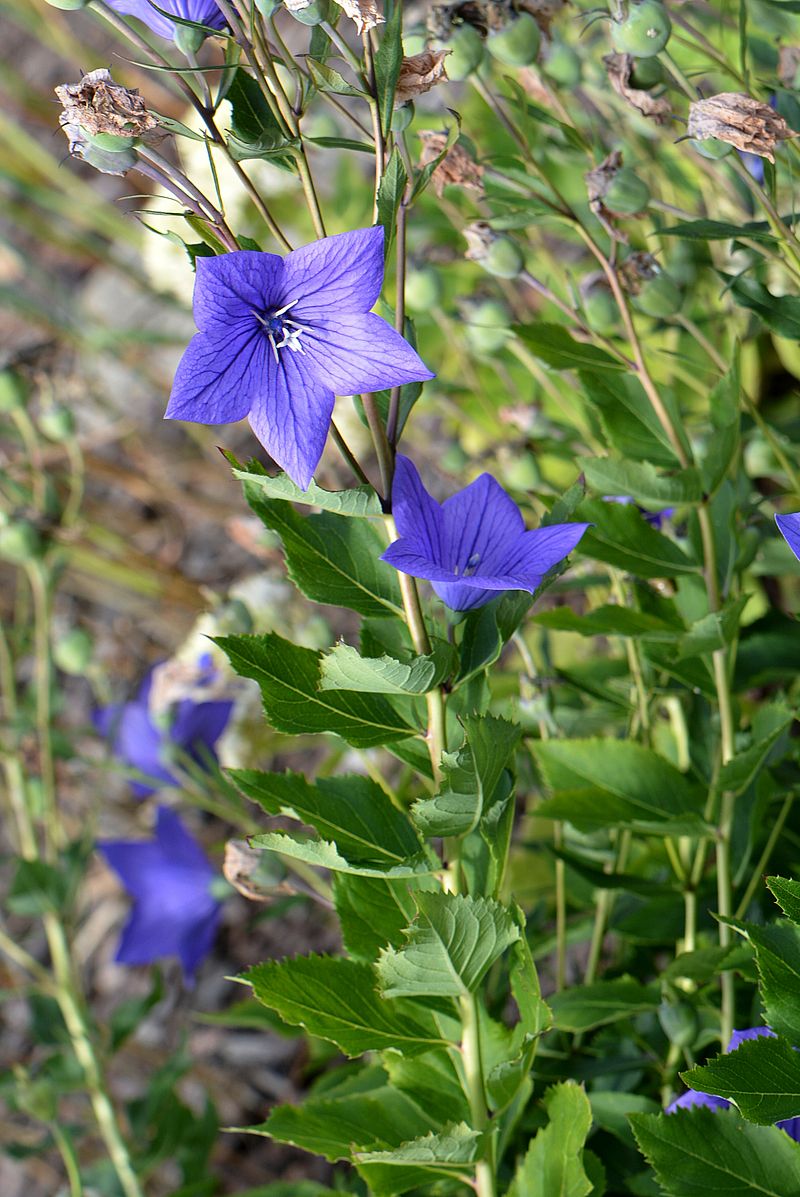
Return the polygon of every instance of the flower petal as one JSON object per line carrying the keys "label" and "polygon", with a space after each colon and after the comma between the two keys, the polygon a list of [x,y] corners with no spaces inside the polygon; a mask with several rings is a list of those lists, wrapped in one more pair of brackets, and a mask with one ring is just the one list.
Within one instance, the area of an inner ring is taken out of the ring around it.
{"label": "flower petal", "polygon": [[260,333],[254,320],[252,327],[242,321],[237,330],[220,326],[211,331],[196,334],[186,349],[177,369],[165,417],[213,425],[237,422],[247,415],[256,396],[263,390],[267,376],[269,343]]}
{"label": "flower petal", "polygon": [[728,1108],[731,1103],[727,1100],[718,1096],[710,1095],[690,1089],[672,1102],[666,1109],[666,1114],[674,1114],[677,1110],[701,1106],[713,1109]]}
{"label": "flower petal", "polygon": [[334,312],[366,313],[373,307],[380,293],[384,274],[384,231],[381,225],[326,237],[293,251],[283,259],[285,302],[299,301],[297,309],[304,321],[320,319]]}
{"label": "flower petal", "polygon": [[267,358],[267,373],[249,413],[250,424],[256,436],[271,456],[301,489],[307,489],[324,448],[334,407],[334,393],[327,383],[319,380],[305,360],[305,355],[285,349],[279,353],[279,362],[272,357]]}
{"label": "flower petal", "polygon": [[485,473],[464,489],[446,500],[442,506],[444,533],[443,545],[444,557],[442,562],[462,576],[468,569],[471,574],[507,574],[506,559],[508,548],[524,533],[525,525],[518,507],[491,475]]}
{"label": "flower petal", "polygon": [[464,612],[484,605],[496,596],[496,591],[466,584],[462,582],[448,583],[441,583],[433,582],[433,589],[439,597],[451,610]]}
{"label": "flower petal", "polygon": [[283,306],[284,259],[277,255],[259,251],[236,251],[217,256],[197,258],[193,303],[195,321],[200,331],[215,331],[219,325],[236,325],[239,320],[249,317],[253,310],[260,311]]}
{"label": "flower petal", "polygon": [[442,546],[443,524],[441,507],[426,490],[414,465],[405,455],[397,454],[392,493],[392,509],[396,527],[400,536],[412,540],[433,564],[442,565]]}
{"label": "flower petal", "polygon": [[201,847],[187,829],[178,815],[167,807],[159,806],[157,810],[156,839],[160,851],[172,869],[192,870],[198,875],[201,888],[215,874]]}
{"label": "flower petal", "polygon": [[316,320],[308,332],[302,335],[302,342],[315,371],[327,381],[337,395],[350,395],[431,379],[434,375],[407,341],[376,314],[356,315],[343,317],[332,317]]}
{"label": "flower petal", "polygon": [[508,551],[502,563],[504,572],[526,582],[525,588],[534,590],[547,572],[565,558],[574,548],[591,525],[586,523],[569,523],[571,524],[552,525],[525,532]]}
{"label": "flower petal", "polygon": [[232,701],[222,700],[197,703],[188,698],[179,702],[170,733],[171,740],[194,756],[199,748],[205,748],[213,752],[213,748],[225,729],[230,717],[233,706]]}
{"label": "flower petal", "polygon": [[778,528],[795,556],[800,560],[800,512],[783,515],[776,515],[775,518]]}

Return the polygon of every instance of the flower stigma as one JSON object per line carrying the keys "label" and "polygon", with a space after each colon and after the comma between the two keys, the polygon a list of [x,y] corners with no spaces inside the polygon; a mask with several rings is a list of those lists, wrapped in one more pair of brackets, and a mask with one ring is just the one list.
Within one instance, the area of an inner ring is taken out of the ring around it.
{"label": "flower stigma", "polygon": [[288,318],[285,314],[295,306],[298,300],[294,300],[277,311],[264,315],[252,309],[252,313],[263,327],[271,346],[277,364],[279,360],[278,350],[287,346],[293,352],[305,353],[299,339],[302,333],[311,331],[310,327]]}

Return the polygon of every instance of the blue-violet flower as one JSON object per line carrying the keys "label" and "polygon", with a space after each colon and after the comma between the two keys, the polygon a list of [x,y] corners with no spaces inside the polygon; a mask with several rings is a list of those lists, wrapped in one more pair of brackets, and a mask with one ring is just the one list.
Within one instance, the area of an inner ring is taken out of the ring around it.
{"label": "blue-violet flower", "polygon": [[535,591],[548,571],[570,553],[590,525],[583,523],[553,525],[528,531],[516,504],[489,474],[484,474],[440,505],[427,493],[411,460],[398,455],[392,494],[392,506],[399,539],[392,543],[381,558],[400,571],[432,582],[434,590],[448,607],[459,612],[483,606],[500,591],[517,590]]}
{"label": "blue-violet flower", "polygon": [[776,514],[775,519],[779,530],[797,559],[800,560],[800,512],[782,515]]}
{"label": "blue-violet flower", "polygon": [[213,894],[210,886],[216,875],[200,847],[174,812],[165,807],[158,806],[154,841],[101,841],[96,845],[133,899],[133,906],[121,936],[115,958],[118,962],[130,965],[144,965],[164,957],[179,957],[187,980],[191,981],[201,961],[211,951],[218,924],[221,904]]}
{"label": "blue-violet flower", "polygon": [[174,14],[181,19],[195,22],[217,30],[222,30],[226,24],[226,19],[215,0],[155,0],[157,7],[148,0],[108,0],[109,6],[121,14],[133,16],[142,22],[154,33],[166,39],[179,41],[184,34],[202,33],[172,21],[157,10]]}
{"label": "blue-violet flower", "polygon": [[113,753],[124,764],[144,775],[150,782],[136,781],[131,783],[134,794],[143,798],[153,793],[159,784],[179,785],[172,759],[181,752],[200,767],[207,766],[209,756],[215,758],[215,745],[224,731],[234,705],[229,699],[202,698],[204,690],[212,685],[216,676],[214,670],[202,661],[193,692],[195,697],[183,697],[159,710],[153,705],[153,682],[167,666],[166,662],[148,671],[135,699],[126,703],[113,704],[96,712],[94,719],[97,730],[109,739]]}
{"label": "blue-violet flower", "polygon": [[[666,1109],[666,1114],[672,1114],[681,1109],[703,1106],[713,1109],[729,1108],[732,1103],[724,1098],[690,1089],[673,1101]],[[775,1037],[770,1027],[760,1026],[741,1030],[734,1030],[727,1048],[728,1053],[736,1051],[742,1042],[764,1036]],[[800,1117],[795,1117],[775,1123],[794,1140],[800,1142]]]}
{"label": "blue-violet flower", "polygon": [[264,252],[238,251],[215,257],[198,257],[193,310],[198,330],[179,364],[165,417],[211,424],[234,422],[248,416],[254,433],[274,459],[302,489],[307,489],[325,445],[336,395],[350,395],[433,378],[415,350],[379,316],[371,313],[383,283],[383,227],[373,227],[330,236],[281,256]]}

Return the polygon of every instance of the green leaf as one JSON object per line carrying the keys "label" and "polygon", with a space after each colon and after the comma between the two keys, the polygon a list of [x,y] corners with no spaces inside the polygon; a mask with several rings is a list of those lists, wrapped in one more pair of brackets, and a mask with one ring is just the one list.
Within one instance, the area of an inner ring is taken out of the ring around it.
{"label": "green leaf", "polygon": [[375,986],[375,974],[370,965],[344,959],[311,955],[256,965],[241,978],[251,986],[258,1000],[278,1013],[289,1024],[303,1027],[308,1033],[334,1043],[345,1055],[356,1057],[368,1051],[393,1050],[412,1056],[445,1044],[433,1015],[417,1003],[401,999],[388,999],[379,995]]}
{"label": "green leaf", "polygon": [[678,828],[699,831],[704,800],[703,793],[670,763],[650,749],[631,741],[604,739],[537,742],[531,746],[551,797],[537,808],[537,814],[549,818],[565,818],[581,827],[592,828],[626,824],[656,834],[670,834]]}
{"label": "green leaf", "polygon": [[337,492],[330,492],[319,487],[312,481],[308,489],[303,491],[284,474],[279,474],[273,477],[266,474],[254,472],[252,467],[245,469],[237,466],[233,471],[234,477],[247,484],[251,491],[261,491],[267,498],[312,506],[343,516],[355,518],[382,515],[380,498],[370,486],[361,486]]}
{"label": "green leaf", "polygon": [[442,868],[440,863],[421,855],[397,865],[378,863],[372,864],[358,860],[349,859],[338,851],[335,844],[325,840],[299,837],[288,832],[278,831],[265,833],[251,837],[251,842],[255,847],[278,853],[314,866],[338,872],[372,878],[391,878],[412,877],[422,873],[432,873]]}
{"label": "green leaf", "polygon": [[318,692],[321,653],[295,645],[273,633],[262,636],[233,636],[216,638],[215,642],[225,652],[238,676],[253,678],[260,685],[266,718],[276,730],[293,735],[329,732],[339,735],[354,747],[371,747],[407,737],[415,731],[402,715],[382,696],[365,696],[351,692]]}
{"label": "green leaf", "polygon": [[730,919],[726,920],[747,938],[755,950],[756,962],[761,982],[762,997],[766,1013],[766,1021],[777,1034],[785,1036],[791,1043],[800,1046],[800,939],[800,927],[793,923],[781,921],[765,926]]}
{"label": "green leaf", "polygon": [[576,1033],[582,1033],[611,1023],[630,1018],[636,1014],[656,1009],[660,1002],[660,994],[657,986],[645,986],[631,977],[601,981],[588,985],[575,987],[550,996],[548,1000],[556,1028]]}
{"label": "green leaf", "polygon": [[323,1156],[330,1161],[349,1160],[355,1150],[380,1150],[398,1147],[403,1141],[424,1134],[430,1127],[430,1117],[407,1095],[394,1089],[385,1083],[379,1087],[329,1098],[311,1098],[299,1106],[281,1105],[274,1108],[266,1122],[260,1126],[246,1128],[249,1132],[267,1135],[274,1139]]}
{"label": "green leaf", "polygon": [[676,236],[686,240],[700,240],[709,241],[747,238],[748,239],[768,242],[774,240],[768,222],[748,222],[738,225],[732,223],[707,219],[684,221],[672,226],[663,227],[658,230],[658,236]]}
{"label": "green leaf", "polygon": [[698,504],[703,498],[702,481],[698,470],[694,468],[683,469],[667,475],[661,474],[651,465],[645,462],[639,463],[603,457],[582,462],[583,471],[590,487],[602,495],[628,495],[646,508],[688,503]]}
{"label": "green leaf", "polygon": [[410,1058],[387,1052],[384,1058],[384,1065],[393,1087],[401,1090],[411,1097],[441,1126],[450,1121],[467,1121],[470,1117],[469,1103],[463,1091],[459,1064],[452,1054],[440,1049]]}
{"label": "green leaf", "polygon": [[749,600],[750,595],[744,595],[725,604],[721,610],[710,612],[692,624],[680,641],[678,661],[694,656],[712,653],[718,649],[727,647],[737,635],[739,628],[741,615]]}
{"label": "green leaf", "polygon": [[642,387],[635,379],[628,377],[610,379],[606,376],[593,374],[588,371],[580,371],[580,379],[589,402],[598,412],[610,443],[623,457],[667,467],[676,467],[679,463],[671,444]]}
{"label": "green leaf", "polygon": [[509,972],[510,987],[519,1012],[520,1024],[526,1036],[537,1037],[551,1027],[553,1021],[550,1007],[543,1001],[537,971],[525,933],[525,917],[520,907],[515,905],[513,911],[520,930],[520,937],[512,947],[511,962]]}
{"label": "green leaf", "polygon": [[365,95],[363,90],[347,82],[341,74],[326,64],[317,61],[309,56],[305,56],[305,63],[315,83],[320,91],[324,92],[356,97],[361,97]]}
{"label": "green leaf", "polygon": [[660,1113],[660,1106],[651,1099],[634,1093],[610,1090],[593,1090],[588,1095],[592,1111],[593,1121],[596,1125],[632,1147],[635,1146],[627,1115],[634,1113]]}
{"label": "green leaf", "polygon": [[238,161],[256,158],[273,158],[287,148],[290,144],[254,78],[241,67],[236,73],[227,95],[232,107],[232,122],[227,141],[232,157]]}
{"label": "green leaf", "polygon": [[[737,304],[756,313],[767,327],[779,336],[800,341],[800,298],[789,295],[776,296],[750,275],[741,276],[731,283],[729,290]],[[730,280],[731,276],[722,274],[722,278]]]}
{"label": "green leaf", "polygon": [[726,1197],[800,1197],[800,1147],[778,1128],[751,1126],[733,1112],[696,1107],[670,1115],[633,1114],[630,1120],[639,1148],[648,1160],[665,1192],[673,1197],[710,1197],[717,1194]]}
{"label": "green leaf", "polygon": [[394,240],[397,214],[408,180],[407,172],[396,146],[392,152],[379,186],[377,200],[377,222],[383,226],[385,231],[384,249],[387,255]]}
{"label": "green leaf", "polygon": [[325,512],[315,515],[300,516],[288,503],[267,499],[263,487],[244,484],[245,496],[250,507],[266,526],[280,536],[284,548],[288,573],[301,592],[314,601],[350,608],[366,616],[381,616],[387,613],[402,614],[402,599],[396,571],[379,559],[387,544],[372,523]]}
{"label": "green leaf", "polygon": [[404,943],[404,930],[414,916],[415,909],[408,882],[359,876],[338,872],[333,879],[334,900],[344,945],[349,955],[356,959],[371,962],[376,960],[382,948],[389,944],[399,947]]}
{"label": "green leaf", "polygon": [[370,693],[401,694],[422,694],[434,689],[452,672],[454,652],[445,641],[440,641],[432,655],[418,656],[405,663],[386,655],[378,657],[362,657],[354,647],[340,643],[323,656],[321,664],[320,690],[346,690]]}
{"label": "green leaf", "polygon": [[720,769],[717,781],[717,788],[720,792],[729,791],[739,793],[750,785],[766,762],[774,747],[794,721],[796,715],[780,703],[772,703],[762,707],[758,713],[753,729],[753,744],[748,748],[738,753]]}
{"label": "green leaf", "polygon": [[410,1141],[393,1151],[357,1153],[355,1159],[358,1172],[367,1183],[374,1197],[391,1197],[443,1177],[467,1180],[478,1155],[480,1135],[462,1122],[445,1127],[440,1133],[430,1133]]}
{"label": "green leaf", "polygon": [[402,35],[402,4],[396,4],[381,31],[382,35],[374,60],[376,96],[378,103],[381,127],[385,133],[389,130],[392,118],[395,93],[403,56]]}
{"label": "green leaf", "polygon": [[680,1074],[689,1087],[733,1101],[748,1120],[765,1126],[800,1114],[800,1053],[784,1039],[763,1036],[753,1040],[745,1041],[732,1053],[719,1056],[707,1064]]}
{"label": "green leaf", "polygon": [[796,923],[800,924],[800,882],[777,876],[767,877],[767,884],[787,917]]}
{"label": "green leaf", "polygon": [[458,997],[473,993],[488,969],[519,936],[519,928],[507,910],[497,902],[450,893],[416,893],[417,917],[407,930],[408,942],[402,949],[386,948],[376,966],[382,991],[386,996],[425,996]]}
{"label": "green leaf", "polygon": [[552,368],[558,370],[572,369],[605,370],[625,370],[625,365],[603,350],[593,345],[575,340],[563,326],[558,324],[538,323],[529,325],[514,325],[513,330],[533,354]]}
{"label": "green leaf", "polygon": [[699,572],[699,568],[675,542],[650,526],[635,507],[597,499],[584,501],[579,508],[579,517],[595,525],[587,530],[576,550],[581,555],[599,560],[643,578],[669,578]]}
{"label": "green leaf", "polygon": [[311,826],[325,839],[333,841],[343,854],[354,860],[392,866],[400,864],[419,853],[421,844],[408,817],[396,807],[383,789],[368,777],[354,775],[320,778],[313,785],[298,773],[265,773],[247,770],[232,770],[229,775],[242,792],[270,815],[293,818]]}
{"label": "green leaf", "polygon": [[532,622],[554,630],[573,632],[587,637],[616,635],[626,637],[641,637],[651,640],[675,641],[683,632],[683,625],[679,623],[669,623],[663,618],[627,607],[604,605],[580,614],[565,606],[535,614],[530,617]]}
{"label": "green leaf", "polygon": [[548,1125],[537,1132],[517,1170],[507,1197],[585,1197],[593,1191],[593,1187],[584,1170],[581,1156],[592,1122],[591,1108],[584,1089],[571,1080],[549,1088],[543,1100],[549,1119]]}
{"label": "green leaf", "polygon": [[465,719],[465,743],[457,753],[444,753],[442,765],[442,781],[439,792],[432,798],[419,800],[412,806],[412,818],[425,837],[458,836],[466,834],[476,826],[488,802],[492,797],[519,741],[521,728],[493,716]]}

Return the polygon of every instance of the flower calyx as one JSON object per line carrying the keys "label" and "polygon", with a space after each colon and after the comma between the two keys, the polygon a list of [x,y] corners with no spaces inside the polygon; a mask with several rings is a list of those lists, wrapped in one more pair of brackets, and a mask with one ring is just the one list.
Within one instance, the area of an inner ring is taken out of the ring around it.
{"label": "flower calyx", "polygon": [[129,89],[115,82],[107,69],[102,68],[84,75],[78,84],[61,84],[54,89],[63,109],[59,117],[59,123],[69,140],[71,154],[84,160],[103,173],[123,175],[136,164],[136,146],[159,127],[159,120],[148,109],[145,101],[136,89]]}

